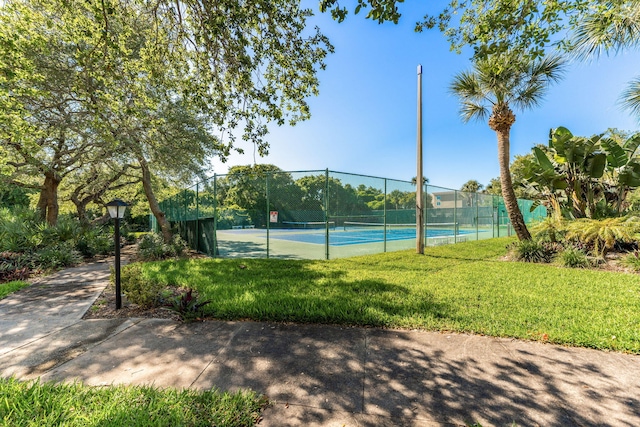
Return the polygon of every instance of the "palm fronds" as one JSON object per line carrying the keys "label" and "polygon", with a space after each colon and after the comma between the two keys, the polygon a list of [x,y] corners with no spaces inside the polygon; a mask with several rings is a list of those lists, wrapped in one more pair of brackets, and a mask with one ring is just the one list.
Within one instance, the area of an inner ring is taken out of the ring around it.
{"label": "palm fronds", "polygon": [[609,218],[600,220],[588,219],[578,219],[567,224],[566,239],[576,239],[588,245],[593,246],[594,253],[603,256],[618,243],[629,243],[637,240],[640,229],[640,218],[633,216],[631,217],[625,217]]}

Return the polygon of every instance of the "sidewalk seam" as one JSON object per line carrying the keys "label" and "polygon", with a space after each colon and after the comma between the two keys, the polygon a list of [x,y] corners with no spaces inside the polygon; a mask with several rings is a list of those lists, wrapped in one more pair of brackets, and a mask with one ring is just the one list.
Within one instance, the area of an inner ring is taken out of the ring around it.
{"label": "sidewalk seam", "polygon": [[366,414],[366,409],[365,405],[366,401],[366,392],[367,370],[367,363],[368,357],[367,357],[369,338],[367,331],[364,331],[364,351],[363,372],[362,393],[361,408],[361,414]]}
{"label": "sidewalk seam", "polygon": [[237,327],[235,331],[233,331],[228,339],[225,344],[221,346],[219,350],[213,355],[211,359],[196,377],[189,386],[191,389],[208,368],[212,365],[216,358],[220,356],[230,345],[237,335],[242,331],[243,326],[240,322]]}

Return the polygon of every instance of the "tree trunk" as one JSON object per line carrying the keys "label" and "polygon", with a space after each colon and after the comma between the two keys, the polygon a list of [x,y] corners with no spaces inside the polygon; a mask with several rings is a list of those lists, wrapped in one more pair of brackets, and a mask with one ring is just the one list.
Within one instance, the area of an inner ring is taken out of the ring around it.
{"label": "tree trunk", "polygon": [[151,173],[148,164],[144,158],[138,155],[138,161],[142,171],[142,181],[145,194],[149,203],[150,208],[160,227],[163,238],[166,243],[170,243],[173,236],[170,227],[170,225],[166,218],[165,214],[161,210],[158,202],[155,196],[151,183]]}
{"label": "tree trunk", "polygon": [[45,179],[41,189],[37,209],[42,220],[46,220],[49,225],[54,226],[57,224],[59,210],[57,190],[61,180],[54,172],[47,172],[45,175]]}
{"label": "tree trunk", "polygon": [[498,145],[498,156],[500,172],[500,179],[502,190],[502,194],[509,219],[519,240],[531,240],[531,236],[527,228],[518,205],[512,182],[509,165],[510,159],[510,130],[511,126],[515,121],[515,117],[507,104],[497,104],[494,108],[493,113],[489,120],[489,127],[496,132]]}
{"label": "tree trunk", "polygon": [[89,221],[87,217],[87,210],[86,208],[89,202],[90,201],[86,201],[82,200],[84,201],[73,201],[76,207],[78,218],[81,224],[85,225],[89,224]]}

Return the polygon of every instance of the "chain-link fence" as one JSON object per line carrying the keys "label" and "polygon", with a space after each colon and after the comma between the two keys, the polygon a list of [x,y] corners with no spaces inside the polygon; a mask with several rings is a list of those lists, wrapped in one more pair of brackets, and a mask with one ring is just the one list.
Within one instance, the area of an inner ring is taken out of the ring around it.
{"label": "chain-link fence", "polygon": [[[167,218],[193,249],[215,257],[268,257],[314,259],[327,259],[416,248],[416,187],[410,182],[323,170],[298,172],[233,173],[218,175],[182,191],[160,204]],[[503,200],[499,196],[463,192],[425,184],[425,232],[424,241],[426,245],[439,245],[511,235],[511,229]],[[533,201],[519,199],[519,205],[527,223],[546,218],[546,210],[542,205],[532,210]]]}

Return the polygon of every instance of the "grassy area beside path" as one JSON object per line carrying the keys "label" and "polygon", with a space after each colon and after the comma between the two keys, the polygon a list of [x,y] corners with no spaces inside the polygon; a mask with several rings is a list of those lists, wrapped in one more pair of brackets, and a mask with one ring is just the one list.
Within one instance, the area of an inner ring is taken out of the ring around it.
{"label": "grassy area beside path", "polygon": [[112,427],[190,426],[246,427],[255,426],[266,403],[266,399],[251,392],[223,393],[217,390],[205,391],[165,389],[137,386],[112,386],[96,388],[79,384],[64,384],[42,383],[38,381],[22,382],[12,379],[0,379],[0,426],[25,427],[56,426],[74,427],[97,426]]}
{"label": "grassy area beside path", "polygon": [[224,319],[250,319],[266,321],[308,322],[464,332],[545,341],[562,344],[640,353],[640,275],[601,271],[562,268],[554,265],[502,261],[509,239],[492,239],[426,249],[424,256],[406,251],[325,261],[262,259],[225,260],[217,259],[199,259],[156,262],[143,264],[143,274],[156,281],[196,289],[202,298],[213,301],[204,308],[209,316]]}
{"label": "grassy area beside path", "polygon": [[0,283],[0,299],[4,298],[10,294],[19,290],[29,285],[29,283],[22,281],[10,281],[12,282]]}

